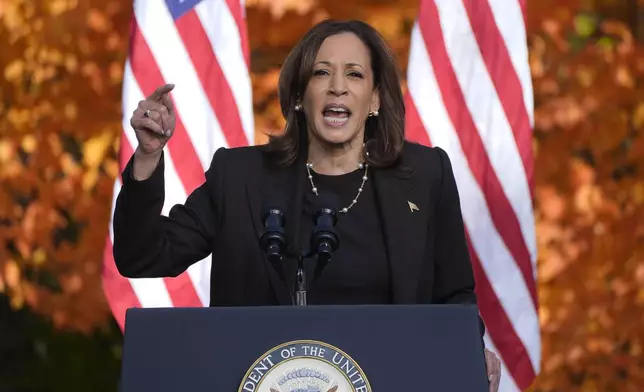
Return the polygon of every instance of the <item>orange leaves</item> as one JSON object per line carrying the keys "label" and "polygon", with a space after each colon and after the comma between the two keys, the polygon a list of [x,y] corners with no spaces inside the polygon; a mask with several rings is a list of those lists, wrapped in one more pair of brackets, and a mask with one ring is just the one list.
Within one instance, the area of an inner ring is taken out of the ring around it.
{"label": "orange leaves", "polygon": [[87,26],[91,29],[97,32],[101,33],[112,32],[112,26],[107,14],[104,11],[96,9],[90,9],[87,15]]}
{"label": "orange leaves", "polygon": [[[596,101],[592,99],[585,99],[581,100],[566,96],[558,98],[554,98],[535,110],[535,118],[536,126],[545,131],[549,131],[559,127],[568,130],[573,129],[586,119],[596,109],[597,105]],[[542,92],[548,95],[558,93],[561,86],[554,80],[547,80],[540,86]]]}
{"label": "orange leaves", "polygon": [[78,0],[51,0],[47,5],[47,10],[50,15],[55,16],[59,16],[64,13],[72,10],[76,8],[78,4]]}
{"label": "orange leaves", "polygon": [[[623,380],[615,375],[619,367],[628,366],[634,369],[641,365],[636,355],[628,354],[604,363],[601,359],[611,357],[622,341],[639,348],[643,342],[639,318],[644,304],[640,299],[644,270],[642,264],[644,253],[641,244],[642,235],[636,229],[643,211],[641,207],[629,210],[622,209],[619,198],[622,193],[619,185],[604,177],[590,166],[577,158],[572,158],[567,169],[553,174],[547,183],[537,182],[537,227],[539,251],[539,282],[544,355],[544,367],[534,390],[553,391],[569,388],[577,390],[587,385],[570,377],[571,370],[584,374],[584,379],[595,384],[599,390],[625,390],[636,385],[632,379]],[[562,158],[550,156],[547,148],[543,148],[538,160]]]}
{"label": "orange leaves", "polygon": [[253,98],[256,115],[255,117],[256,137],[256,143],[261,144],[266,143],[268,135],[281,133],[285,125],[285,121],[282,115],[281,110],[277,96],[276,88],[280,70],[273,68],[261,74],[252,72],[251,77],[253,89]]}
{"label": "orange leaves", "polygon": [[[644,310],[644,242],[643,206],[644,188],[641,173],[644,156],[644,92],[640,89],[644,79],[644,48],[633,39],[633,34],[624,21],[608,18],[591,8],[580,9],[580,5],[545,1],[527,3],[537,9],[544,21],[532,20],[530,61],[535,93],[535,136],[538,141],[536,169],[535,209],[539,252],[539,282],[544,359],[542,371],[533,389],[540,392],[565,390],[638,391],[644,389],[644,362],[640,355],[644,339],[640,316]],[[613,3],[610,11],[617,16],[620,12]]]}
{"label": "orange leaves", "polygon": [[91,137],[83,144],[83,161],[85,170],[83,174],[83,189],[86,191],[90,191],[97,182],[101,165],[109,151],[114,135],[115,134],[108,129],[101,133]]}
{"label": "orange leaves", "polygon": [[249,7],[257,7],[269,9],[272,16],[277,19],[282,18],[286,12],[291,11],[295,12],[299,14],[304,14],[311,10],[312,8],[318,2],[315,0],[247,0],[245,4]]}
{"label": "orange leaves", "polygon": [[22,296],[20,291],[21,273],[20,269],[15,261],[11,260],[4,261],[4,267],[0,273],[0,278],[2,281],[3,290],[8,290],[10,294],[13,294],[11,302],[12,306],[17,308],[21,307],[24,301],[24,297]]}
{"label": "orange leaves", "polygon": [[0,35],[5,43],[0,68],[4,77],[0,82],[0,198],[0,287],[9,294],[15,307],[27,305],[37,312],[50,316],[57,326],[89,331],[111,317],[101,289],[100,272],[110,210],[113,179],[119,173],[115,157],[115,145],[120,128],[120,85],[123,63],[127,50],[127,32],[132,9],[120,1],[78,1],[74,0],[30,1],[11,0],[3,2],[0,18]]}

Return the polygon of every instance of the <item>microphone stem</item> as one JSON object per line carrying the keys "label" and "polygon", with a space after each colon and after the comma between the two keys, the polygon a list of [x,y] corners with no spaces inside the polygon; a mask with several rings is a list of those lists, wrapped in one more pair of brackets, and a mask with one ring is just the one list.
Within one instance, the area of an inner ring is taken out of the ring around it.
{"label": "microphone stem", "polygon": [[307,306],[307,296],[306,281],[306,277],[303,265],[303,257],[298,255],[298,266],[296,278],[296,306]]}

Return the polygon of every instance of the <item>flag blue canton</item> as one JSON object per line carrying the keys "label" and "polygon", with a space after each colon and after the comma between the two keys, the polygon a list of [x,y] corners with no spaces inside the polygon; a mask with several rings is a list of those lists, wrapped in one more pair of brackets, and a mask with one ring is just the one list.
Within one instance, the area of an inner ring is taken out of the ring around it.
{"label": "flag blue canton", "polygon": [[176,20],[196,6],[199,3],[204,0],[165,0],[168,8],[174,20]]}

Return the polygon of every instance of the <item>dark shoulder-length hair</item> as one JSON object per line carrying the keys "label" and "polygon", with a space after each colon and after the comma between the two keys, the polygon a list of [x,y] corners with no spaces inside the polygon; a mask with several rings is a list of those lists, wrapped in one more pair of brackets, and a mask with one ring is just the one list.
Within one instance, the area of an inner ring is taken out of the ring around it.
{"label": "dark shoulder-length hair", "polygon": [[364,159],[371,167],[387,167],[396,163],[402,152],[404,141],[405,108],[400,85],[400,74],[395,56],[381,35],[371,26],[363,22],[354,20],[348,21],[327,20],[320,23],[307,32],[289,54],[281,70],[278,86],[278,93],[282,113],[286,120],[286,127],[282,134],[269,136],[268,151],[277,163],[287,166],[303,159],[308,150],[307,124],[303,112],[295,110],[296,104],[302,97],[312,76],[314,63],[319,49],[326,38],[337,34],[349,32],[355,34],[367,47],[370,53],[374,87],[378,89],[380,100],[379,116],[368,117],[365,128],[365,142],[366,146]]}

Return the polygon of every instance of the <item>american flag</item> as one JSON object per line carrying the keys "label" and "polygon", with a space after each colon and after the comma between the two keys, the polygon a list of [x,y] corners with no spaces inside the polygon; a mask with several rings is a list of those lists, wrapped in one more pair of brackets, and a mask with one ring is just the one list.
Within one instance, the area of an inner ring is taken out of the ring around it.
{"label": "american flag", "polygon": [[[122,101],[123,114],[120,150],[120,169],[126,165],[138,143],[129,122],[130,117],[139,102],[161,85],[172,83],[176,85],[171,94],[175,106],[177,119],[175,133],[165,148],[165,201],[162,213],[166,215],[174,204],[185,202],[188,195],[206,179],[204,174],[217,148],[248,145],[254,142],[254,125],[244,0],[135,0],[134,4],[129,55],[125,64]],[[211,258],[207,258],[193,265],[183,274],[175,278],[127,279],[121,276],[116,269],[112,253],[113,230],[111,222],[104,252],[103,283],[104,291],[113,314],[119,325],[124,329],[125,311],[132,307],[192,307],[209,305]],[[112,212],[121,183],[118,177],[115,183]]]}
{"label": "american flag", "polygon": [[451,159],[461,198],[461,206],[476,279],[480,311],[487,328],[485,339],[486,346],[500,357],[503,365],[500,392],[525,390],[534,380],[540,369],[541,352],[536,285],[536,245],[531,186],[534,168],[532,148],[533,102],[526,33],[526,0],[422,0],[417,21],[412,32],[407,78],[408,84],[406,130],[408,139],[427,145],[441,146]]}
{"label": "american flag", "polygon": [[[500,391],[525,390],[539,372],[541,354],[536,289],[536,246],[531,187],[533,164],[531,137],[533,121],[533,100],[526,39],[526,0],[421,0],[420,13],[412,33],[408,68],[407,117],[407,138],[424,144],[441,146],[451,158],[461,198],[461,204],[476,277],[480,311],[487,327],[486,346],[500,356],[503,364]],[[189,193],[204,181],[204,173],[216,149],[221,146],[233,147],[251,144],[254,139],[251,84],[249,74],[249,55],[243,0],[135,0],[130,52],[126,63],[123,90],[123,128],[119,163],[124,167],[137,144],[128,119],[140,100],[165,83],[176,84],[172,94],[177,114],[176,131],[166,148],[164,215],[175,203],[183,203]],[[111,222],[104,254],[103,285],[115,319],[123,329],[126,309],[133,307],[164,307],[207,306],[209,302],[210,257],[198,263],[176,278],[154,279],[125,279],[116,270],[112,254],[112,227]],[[113,188],[115,197],[121,185],[118,178]]]}

